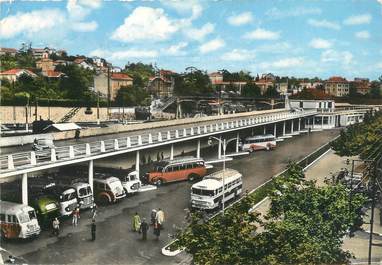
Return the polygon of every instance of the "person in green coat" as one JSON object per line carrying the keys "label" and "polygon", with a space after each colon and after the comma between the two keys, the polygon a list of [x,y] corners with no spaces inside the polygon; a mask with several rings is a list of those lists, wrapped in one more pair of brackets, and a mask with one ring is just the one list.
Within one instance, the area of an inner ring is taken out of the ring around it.
{"label": "person in green coat", "polygon": [[134,232],[138,232],[140,230],[141,222],[140,216],[139,216],[137,212],[136,212],[134,216],[133,217],[132,224],[132,228]]}

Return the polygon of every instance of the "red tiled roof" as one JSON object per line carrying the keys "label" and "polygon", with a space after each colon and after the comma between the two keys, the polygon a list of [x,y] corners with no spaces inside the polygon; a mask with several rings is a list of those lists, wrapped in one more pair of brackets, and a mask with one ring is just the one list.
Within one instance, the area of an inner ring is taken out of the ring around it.
{"label": "red tiled roof", "polygon": [[209,76],[220,76],[218,77],[223,76],[221,73],[217,72],[212,72],[214,73],[210,73]]}
{"label": "red tiled roof", "polygon": [[122,73],[112,73],[111,75],[111,79],[121,79],[128,80],[132,80],[134,79],[129,76],[129,75]]}
{"label": "red tiled roof", "polygon": [[16,75],[20,73],[21,72],[25,72],[30,75],[32,76],[36,76],[36,74],[31,71],[27,69],[23,69],[15,68],[14,69],[10,69],[2,72],[0,74],[3,75]]}
{"label": "red tiled roof", "polygon": [[160,75],[171,75],[177,73],[170,70],[160,70]]}
{"label": "red tiled roof", "polygon": [[0,48],[0,51],[4,52],[8,53],[6,52],[11,53],[16,53],[17,51],[17,49],[13,48]]}
{"label": "red tiled roof", "polygon": [[343,83],[348,83],[348,82],[345,78],[338,76],[332,76],[334,77],[330,77],[326,82],[330,82]]}
{"label": "red tiled roof", "polygon": [[74,60],[74,63],[80,64],[81,63],[86,60],[83,58],[78,58]]}

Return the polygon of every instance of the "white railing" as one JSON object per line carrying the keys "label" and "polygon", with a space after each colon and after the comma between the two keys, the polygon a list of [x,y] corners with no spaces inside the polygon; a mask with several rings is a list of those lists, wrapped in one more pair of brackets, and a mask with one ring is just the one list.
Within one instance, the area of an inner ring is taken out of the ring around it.
{"label": "white railing", "polygon": [[72,160],[123,150],[127,151],[132,148],[141,147],[139,146],[150,148],[151,145],[173,141],[182,139],[203,137],[203,135],[218,133],[258,125],[290,119],[303,117],[316,114],[318,113],[314,110],[291,113],[290,112],[281,114],[277,113],[273,114],[264,114],[259,116],[236,120],[229,122],[220,122],[207,125],[164,131],[154,134],[150,133],[125,137],[121,138],[105,140],[74,145],[58,147],[54,149],[10,154],[0,156],[0,170],[3,172],[15,171],[26,168],[69,160]]}

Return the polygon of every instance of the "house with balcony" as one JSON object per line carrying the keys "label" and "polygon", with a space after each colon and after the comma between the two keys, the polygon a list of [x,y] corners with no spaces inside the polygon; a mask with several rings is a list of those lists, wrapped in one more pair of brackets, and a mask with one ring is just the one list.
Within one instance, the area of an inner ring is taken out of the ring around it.
{"label": "house with balcony", "polygon": [[351,85],[353,85],[357,93],[364,95],[368,94],[370,90],[371,86],[371,85],[368,78],[354,78],[354,81],[351,81]]}
{"label": "house with balcony", "polygon": [[37,77],[37,75],[31,71],[27,69],[17,68],[13,68],[15,69],[11,69],[1,72],[0,73],[0,79],[5,79],[11,81],[9,82],[13,82],[17,81],[20,76],[25,75],[29,76],[33,78]]}

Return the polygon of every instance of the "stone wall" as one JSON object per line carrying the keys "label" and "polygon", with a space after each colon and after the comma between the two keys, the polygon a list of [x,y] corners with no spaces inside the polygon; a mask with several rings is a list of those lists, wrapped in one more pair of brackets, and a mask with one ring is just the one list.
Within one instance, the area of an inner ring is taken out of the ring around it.
{"label": "stone wall", "polygon": [[[0,123],[26,123],[26,108],[23,106],[0,106]],[[46,121],[50,116],[50,120],[57,122],[67,114],[73,107],[37,107],[37,118],[39,119],[40,117]],[[92,108],[93,114],[85,114],[86,107],[82,107],[70,121],[73,122],[92,122],[96,121],[97,117],[97,108]],[[33,105],[28,108],[28,118],[29,124],[35,120],[35,109]],[[100,120],[107,120],[107,108],[100,108]]]}

